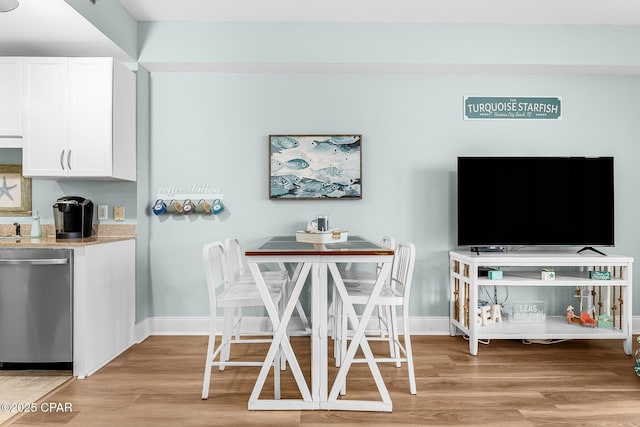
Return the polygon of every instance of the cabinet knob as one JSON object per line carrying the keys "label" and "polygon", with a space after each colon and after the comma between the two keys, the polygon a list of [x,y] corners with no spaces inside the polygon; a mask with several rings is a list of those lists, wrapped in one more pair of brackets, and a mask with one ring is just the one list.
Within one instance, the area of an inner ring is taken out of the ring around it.
{"label": "cabinet knob", "polygon": [[64,170],[65,168],[63,160],[64,156],[65,150],[63,150],[61,151],[60,160],[60,164],[62,169]]}
{"label": "cabinet knob", "polygon": [[67,161],[68,169],[71,170],[71,166],[70,162],[71,152],[73,150],[69,150],[67,156]]}

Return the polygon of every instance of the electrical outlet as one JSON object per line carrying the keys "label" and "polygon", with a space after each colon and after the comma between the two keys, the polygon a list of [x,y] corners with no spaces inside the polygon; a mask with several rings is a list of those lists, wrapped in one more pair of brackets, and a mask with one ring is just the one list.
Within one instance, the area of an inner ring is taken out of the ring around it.
{"label": "electrical outlet", "polygon": [[98,205],[98,220],[108,220],[108,205]]}
{"label": "electrical outlet", "polygon": [[124,221],[125,217],[124,206],[114,206],[114,220],[119,221]]}

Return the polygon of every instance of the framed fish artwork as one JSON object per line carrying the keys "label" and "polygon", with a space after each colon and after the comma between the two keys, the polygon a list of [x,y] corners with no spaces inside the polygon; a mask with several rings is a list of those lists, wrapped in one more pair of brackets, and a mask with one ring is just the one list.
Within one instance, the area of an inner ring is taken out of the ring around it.
{"label": "framed fish artwork", "polygon": [[340,134],[336,135],[269,135],[270,161],[270,176],[269,199],[362,199],[361,150],[363,136],[355,134]]}

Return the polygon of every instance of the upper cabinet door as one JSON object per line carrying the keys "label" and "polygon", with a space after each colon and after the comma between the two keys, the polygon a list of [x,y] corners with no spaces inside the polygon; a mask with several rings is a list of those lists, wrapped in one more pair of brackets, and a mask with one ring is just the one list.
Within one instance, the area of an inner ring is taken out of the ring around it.
{"label": "upper cabinet door", "polygon": [[69,142],[68,146],[69,154],[69,176],[95,177],[111,176],[113,172],[112,124],[113,100],[113,60],[109,58],[69,58],[69,80],[70,84],[69,99]]}
{"label": "upper cabinet door", "polygon": [[66,176],[68,168],[68,152],[67,148],[68,134],[68,58],[48,58],[26,57],[23,60],[24,114],[23,175],[28,176]]}
{"label": "upper cabinet door", "polygon": [[129,180],[136,181],[136,95],[135,74],[110,58],[23,58],[24,102],[23,175],[31,177],[62,177]]}
{"label": "upper cabinet door", "polygon": [[[0,144],[6,145],[6,140],[3,138],[21,138],[23,134],[22,125],[22,113],[23,109],[22,100],[22,72],[21,67],[22,61],[20,57],[0,57]],[[16,146],[21,146],[21,142],[18,142]]]}

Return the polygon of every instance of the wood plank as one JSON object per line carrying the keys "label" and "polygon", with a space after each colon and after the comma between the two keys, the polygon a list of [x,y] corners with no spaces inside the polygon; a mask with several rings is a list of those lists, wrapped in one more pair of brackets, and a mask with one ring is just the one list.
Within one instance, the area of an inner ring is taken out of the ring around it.
{"label": "wood plank", "polygon": [[[13,425],[91,426],[226,425],[297,426],[396,424],[414,425],[535,426],[567,424],[574,425],[637,425],[640,414],[640,380],[633,371],[634,359],[624,354],[620,341],[570,341],[551,345],[525,344],[514,340],[492,340],[490,344],[482,347],[476,357],[468,355],[468,342],[459,337],[439,336],[414,336],[413,342],[418,394],[413,397],[409,392],[406,367],[397,368],[392,364],[381,364],[381,370],[393,402],[393,413],[373,413],[350,411],[248,411],[247,404],[259,367],[229,367],[222,371],[213,369],[210,399],[200,399],[207,338],[202,336],[153,336],[129,350],[95,374],[84,380],[75,380],[45,399],[49,402],[72,402],[73,413],[44,413],[26,414],[15,421]],[[371,375],[366,366],[358,364],[349,373],[346,399],[360,399],[377,396]],[[308,337],[292,337],[292,344],[303,366],[309,363]],[[288,370],[282,373],[282,398],[299,397],[292,373]],[[257,344],[239,347],[235,355],[252,355],[260,359],[267,347]],[[375,353],[386,351],[386,343],[370,343]],[[335,378],[337,369],[329,369],[329,378]],[[264,395],[272,388],[272,383],[266,383]],[[329,344],[329,355],[334,352]],[[306,377],[310,373],[303,367]]]}

